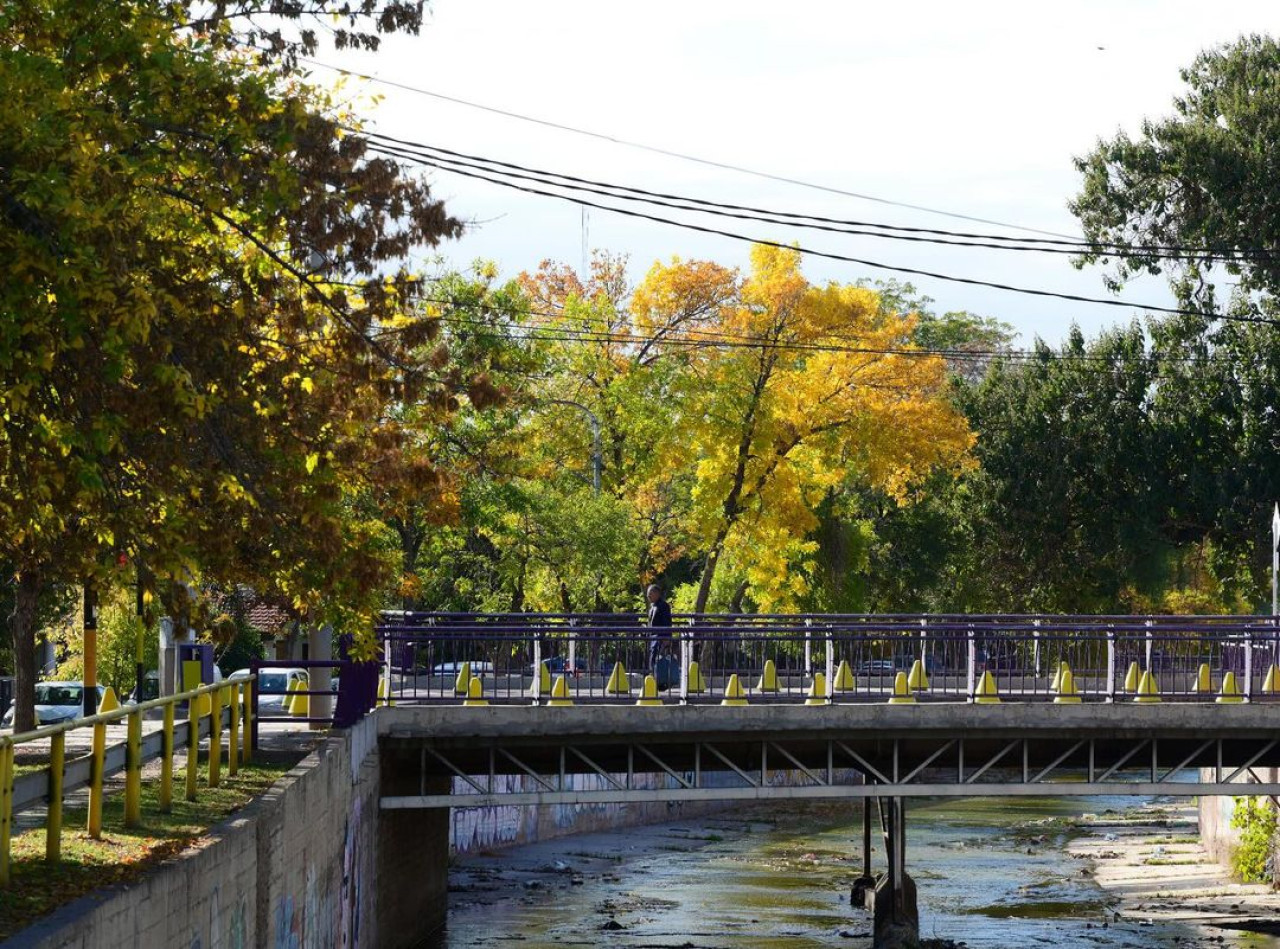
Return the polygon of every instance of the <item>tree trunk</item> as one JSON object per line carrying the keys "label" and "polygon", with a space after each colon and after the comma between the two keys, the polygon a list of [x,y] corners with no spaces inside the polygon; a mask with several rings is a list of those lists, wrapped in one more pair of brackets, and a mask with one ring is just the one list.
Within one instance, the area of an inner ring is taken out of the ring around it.
{"label": "tree trunk", "polygon": [[729,612],[734,613],[742,613],[742,602],[749,586],[748,581],[744,579],[739,584],[734,593],[729,606]]}
{"label": "tree trunk", "polygon": [[29,731],[36,727],[34,708],[34,691],[36,671],[35,652],[36,627],[41,576],[37,569],[25,569],[16,578],[15,598],[11,621],[11,631],[15,670],[14,713],[14,734]]}
{"label": "tree trunk", "polygon": [[717,535],[708,552],[707,559],[694,606],[693,613],[700,615],[706,612],[706,606],[719,558],[728,529],[722,529]]}

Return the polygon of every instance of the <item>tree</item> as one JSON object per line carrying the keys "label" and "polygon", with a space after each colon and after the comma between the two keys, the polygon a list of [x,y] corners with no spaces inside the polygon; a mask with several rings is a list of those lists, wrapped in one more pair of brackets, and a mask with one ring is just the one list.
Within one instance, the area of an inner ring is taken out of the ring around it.
{"label": "tree", "polygon": [[[294,42],[255,24],[259,14],[304,15],[279,3],[117,3],[110,17],[86,0],[37,0],[0,12],[0,81],[9,96],[0,126],[0,239],[5,278],[0,284],[0,556],[15,569],[14,640],[18,728],[30,726],[35,605],[42,590],[57,582],[105,579],[118,553],[142,559],[160,580],[197,568],[228,583],[249,576],[286,594],[301,611],[333,607],[350,622],[366,611],[392,565],[375,522],[357,516],[350,499],[372,470],[385,473],[402,436],[384,409],[392,400],[413,401],[455,385],[413,357],[438,324],[414,317],[411,302],[422,286],[392,262],[459,229],[425,187],[385,159],[370,158],[349,117],[300,81],[290,64],[315,41],[307,29]],[[416,29],[421,4],[367,0],[358,6],[319,3],[308,14],[342,13],[342,41],[367,45],[377,38],[360,28]],[[334,264],[329,274],[310,274],[304,261],[317,256]],[[240,44],[248,38],[267,41],[252,57]],[[396,476],[431,480],[429,465]]]}
{"label": "tree", "polygon": [[[751,276],[723,283],[715,299],[688,334],[708,344],[695,351],[680,420],[666,446],[668,462],[696,447],[693,521],[706,559],[693,609],[705,611],[721,558],[733,559],[762,609],[785,607],[808,588],[801,567],[815,546],[808,536],[817,525],[816,506],[852,473],[900,498],[911,483],[938,467],[959,468],[973,439],[965,423],[943,397],[946,370],[941,359],[909,353],[912,320],[881,313],[876,293],[852,286],[813,287],[802,276],[797,252],[760,246],[753,249]],[[660,311],[668,288],[691,284],[706,265],[675,263],[655,266],[641,289]]]}

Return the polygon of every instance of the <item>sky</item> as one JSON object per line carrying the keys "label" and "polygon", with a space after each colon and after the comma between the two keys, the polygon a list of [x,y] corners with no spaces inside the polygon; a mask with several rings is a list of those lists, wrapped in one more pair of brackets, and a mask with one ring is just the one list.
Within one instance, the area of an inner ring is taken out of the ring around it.
{"label": "sky", "polygon": [[[432,0],[420,36],[387,38],[377,54],[322,51],[316,61],[377,77],[378,81],[350,80],[342,87],[375,132],[478,155],[651,190],[751,206],[897,225],[1030,236],[1028,232],[801,187],[522,121],[398,87],[407,86],[636,143],[858,194],[1073,237],[1081,233],[1066,205],[1080,188],[1073,160],[1122,129],[1136,134],[1144,117],[1166,117],[1182,87],[1179,73],[1199,52],[1249,33],[1280,33],[1280,9],[1273,1],[1079,0],[1062,4],[1015,2],[756,2],[752,0],[649,0],[645,4],[577,0]],[[746,268],[750,244],[576,206],[433,170],[432,189],[469,228],[463,237],[414,262],[432,272],[493,260],[505,277],[535,268],[544,258],[581,266],[586,250],[626,254],[636,282],[656,260],[703,258]],[[703,218],[711,226],[894,266],[1080,295],[1110,297],[1096,268],[1077,270],[1065,256],[940,247]],[[1125,288],[1122,308],[1045,299],[808,257],[804,272],[816,282],[907,278],[942,311],[967,310],[1006,321],[1029,343],[1035,336],[1057,344],[1074,322],[1089,335],[1140,316],[1140,305],[1171,305],[1162,281],[1151,277]],[[313,66],[316,81],[333,81],[332,69]]]}

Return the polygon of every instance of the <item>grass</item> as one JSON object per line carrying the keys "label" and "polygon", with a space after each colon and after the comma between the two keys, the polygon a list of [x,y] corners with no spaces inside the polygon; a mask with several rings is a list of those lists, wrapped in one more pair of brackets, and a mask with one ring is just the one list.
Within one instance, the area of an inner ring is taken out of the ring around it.
{"label": "grass", "polygon": [[134,881],[156,865],[198,842],[209,829],[270,788],[296,761],[265,762],[256,759],[251,766],[242,766],[234,777],[223,773],[219,788],[206,787],[207,766],[202,767],[197,802],[185,801],[185,768],[175,768],[172,810],[167,814],[158,813],[159,779],[144,780],[142,792],[142,822],[138,828],[123,827],[123,790],[113,789],[106,797],[103,812],[103,833],[97,841],[86,833],[87,813],[84,807],[64,809],[61,863],[51,864],[45,862],[45,831],[43,827],[15,836],[12,841],[11,885],[0,893],[0,940],[5,940],[53,910],[100,887]]}

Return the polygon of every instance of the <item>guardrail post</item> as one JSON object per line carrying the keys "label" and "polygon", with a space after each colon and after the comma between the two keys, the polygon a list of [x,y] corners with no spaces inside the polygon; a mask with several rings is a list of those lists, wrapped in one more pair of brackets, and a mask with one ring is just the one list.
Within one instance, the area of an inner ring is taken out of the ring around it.
{"label": "guardrail post", "polygon": [[920,633],[920,657],[923,668],[928,672],[928,649],[929,647],[927,626],[928,622],[927,618],[920,618],[919,623],[921,628]]}
{"label": "guardrail post", "polygon": [[243,751],[243,760],[247,765],[252,759],[252,754],[258,743],[258,722],[256,712],[257,692],[257,679],[252,677],[244,683],[244,697],[245,740]]}
{"label": "guardrail post", "polygon": [[220,786],[221,770],[222,703],[222,688],[216,688],[207,693],[211,699],[209,755],[208,786],[212,788]]}
{"label": "guardrail post", "polygon": [[[532,686],[531,690],[533,699],[532,704],[538,706],[541,696],[542,665],[541,646],[541,630],[535,630],[532,647],[533,660],[532,677]],[[568,676],[572,674],[573,667],[571,664],[567,671]]]}
{"label": "guardrail post", "polygon": [[172,805],[172,793],[174,738],[174,702],[168,702],[164,707],[164,715],[162,735],[161,770],[159,792],[159,812],[164,813],[169,813]]}
{"label": "guardrail post", "polygon": [[1034,676],[1038,679],[1041,674],[1041,652],[1040,633],[1041,619],[1033,619],[1033,658]]}
{"label": "guardrail post", "polygon": [[125,790],[124,807],[124,825],[130,828],[138,826],[141,822],[141,712],[135,711],[129,714],[127,720]]}
{"label": "guardrail post", "polygon": [[1145,631],[1145,670],[1152,673],[1153,681],[1155,678],[1155,673],[1152,667],[1152,660],[1154,625],[1152,620],[1148,619],[1144,621]]}
{"label": "guardrail post", "polygon": [[829,627],[828,628],[825,643],[826,654],[825,659],[825,674],[827,686],[827,698],[829,702],[833,700],[834,692],[835,679],[834,670],[835,657],[834,646],[834,639]]}
{"label": "guardrail post", "polygon": [[1253,670],[1252,654],[1253,650],[1252,631],[1245,632],[1244,649],[1244,672],[1243,699],[1246,703],[1251,701]]}
{"label": "guardrail post", "polygon": [[90,777],[88,815],[88,833],[91,838],[100,839],[102,823],[104,766],[106,725],[100,722],[93,725],[92,749],[90,767]]}
{"label": "guardrail post", "polygon": [[805,622],[804,651],[804,671],[806,679],[812,678],[812,658],[811,653],[812,619],[806,617]]}
{"label": "guardrail post", "polygon": [[[392,689],[392,641],[391,636],[388,632],[384,637],[384,666],[385,694],[386,698],[384,702],[385,705],[391,705]],[[416,665],[416,655],[415,657],[415,667]],[[375,698],[375,708],[377,703]]]}
{"label": "guardrail post", "polygon": [[685,705],[688,701],[689,676],[692,653],[692,642],[690,637],[682,636],[680,642],[681,669],[680,676],[680,704]]}
{"label": "guardrail post", "polygon": [[576,623],[571,620],[570,627],[570,633],[568,641],[568,667],[567,671],[568,675],[572,676],[577,674],[576,654],[577,645]]}
{"label": "guardrail post", "polygon": [[241,684],[235,681],[230,688],[229,738],[228,761],[228,775],[233,776],[238,773],[239,761]]}
{"label": "guardrail post", "polygon": [[7,741],[0,748],[0,886],[8,886],[10,882],[11,860],[12,813],[14,774],[14,745]]}
{"label": "guardrail post", "polygon": [[1113,626],[1108,626],[1107,631],[1107,693],[1106,702],[1115,702],[1116,686],[1116,634]]}
{"label": "guardrail post", "polygon": [[976,684],[976,669],[977,657],[975,631],[971,624],[967,629],[967,701],[971,703],[975,700]]}
{"label": "guardrail post", "polygon": [[59,731],[51,736],[50,752],[49,791],[48,809],[46,819],[46,863],[56,863],[60,861],[61,851],[61,836],[63,812],[63,800],[65,753],[65,731]]}
{"label": "guardrail post", "polygon": [[190,696],[188,700],[188,725],[189,731],[185,796],[188,801],[197,801],[197,777],[199,738],[199,724],[200,718],[198,696]]}

